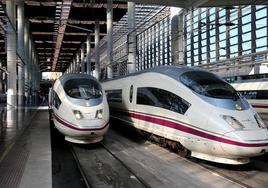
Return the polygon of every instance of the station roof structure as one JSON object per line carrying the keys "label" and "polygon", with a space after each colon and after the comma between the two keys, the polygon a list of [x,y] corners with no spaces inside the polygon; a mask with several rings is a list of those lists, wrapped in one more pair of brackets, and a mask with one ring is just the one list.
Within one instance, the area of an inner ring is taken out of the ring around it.
{"label": "station roof structure", "polygon": [[[25,16],[29,21],[30,30],[34,43],[40,65],[40,70],[55,71],[64,72],[74,57],[77,51],[81,48],[81,44],[85,42],[88,32],[91,36],[91,48],[94,48],[94,29],[95,21],[98,20],[100,24],[100,39],[105,41],[106,31],[106,14],[107,0],[25,0]],[[192,0],[188,1],[182,0],[167,0],[163,1],[159,0],[131,0],[134,2],[151,4],[175,6],[185,8],[201,6],[224,6],[233,5],[234,1],[228,0],[223,1],[201,0]],[[127,0],[118,0],[113,2],[113,18],[114,32],[127,34]],[[0,4],[0,59],[3,64],[6,62],[5,27],[6,22],[5,1],[3,0]],[[150,18],[164,8],[162,6],[143,5],[137,13],[137,25],[141,25],[147,20],[142,18],[141,17],[139,22],[139,16],[145,15]],[[235,3],[237,4],[252,4],[252,0],[240,0]],[[266,1],[257,0],[253,3],[265,3]],[[114,35],[118,37],[120,35]]]}
{"label": "station roof structure", "polygon": [[[64,71],[76,52],[86,40],[88,32],[91,35],[92,39],[91,47],[94,48],[94,25],[96,20],[98,20],[100,25],[100,38],[106,35],[106,1],[102,0],[91,1],[77,0],[64,0],[60,1],[52,0],[25,0],[25,16],[29,21],[30,30],[38,56],[41,70],[50,67],[53,69],[53,62],[56,62],[53,71]],[[0,25],[2,29],[0,29],[0,57],[2,62],[6,62],[5,40],[5,36],[4,34],[6,18],[5,7],[5,2],[1,0],[0,9],[0,19],[1,17]],[[113,19],[115,24],[127,13],[127,2],[113,1]]]}
{"label": "station roof structure", "polygon": [[[87,1],[79,0],[63,0],[62,2],[50,1],[25,1],[25,16],[29,19],[31,32],[39,58],[39,62],[41,65],[40,69],[43,69],[48,66],[52,68],[52,71],[64,71],[77,51],[86,40],[88,32],[91,36],[91,48],[94,48],[94,30],[95,20],[98,20],[100,25],[100,38],[106,35],[106,1],[95,1],[95,3],[91,3]],[[114,24],[116,24],[127,11],[127,6],[126,2],[122,2],[114,1],[113,4],[114,13],[113,14]]]}

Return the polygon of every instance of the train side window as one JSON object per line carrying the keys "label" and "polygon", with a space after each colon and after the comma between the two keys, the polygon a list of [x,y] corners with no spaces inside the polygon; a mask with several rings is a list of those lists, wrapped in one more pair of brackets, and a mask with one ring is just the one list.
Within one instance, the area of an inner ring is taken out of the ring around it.
{"label": "train side window", "polygon": [[106,92],[108,102],[113,102],[122,103],[122,90],[120,89],[116,89],[118,90],[108,90],[104,91]]}
{"label": "train side window", "polygon": [[258,90],[257,93],[256,99],[261,99],[259,100],[266,99],[268,98],[268,90]]}
{"label": "train side window", "polygon": [[61,105],[61,101],[56,92],[54,90],[53,95],[53,104],[58,110],[60,105]]}
{"label": "train side window", "polygon": [[239,91],[240,94],[247,99],[256,99],[257,97],[257,91]]}
{"label": "train side window", "polygon": [[182,114],[183,114],[187,111],[191,104],[175,94],[165,90],[157,88],[147,87],[142,87],[137,89],[137,104],[153,106],[163,108],[172,111]]}
{"label": "train side window", "polygon": [[148,88],[142,87],[144,88],[138,88],[137,91],[137,104],[147,105],[152,106],[158,106],[156,105],[157,101],[157,100],[152,94]]}
{"label": "train side window", "polygon": [[133,85],[131,85],[130,90],[130,97],[129,100],[131,104],[133,100]]}

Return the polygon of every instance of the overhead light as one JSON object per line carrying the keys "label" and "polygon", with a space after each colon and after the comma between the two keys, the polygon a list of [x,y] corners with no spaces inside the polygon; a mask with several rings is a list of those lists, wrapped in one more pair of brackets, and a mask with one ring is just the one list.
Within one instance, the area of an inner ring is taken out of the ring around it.
{"label": "overhead light", "polygon": [[47,58],[47,62],[50,62],[52,60],[49,58]]}

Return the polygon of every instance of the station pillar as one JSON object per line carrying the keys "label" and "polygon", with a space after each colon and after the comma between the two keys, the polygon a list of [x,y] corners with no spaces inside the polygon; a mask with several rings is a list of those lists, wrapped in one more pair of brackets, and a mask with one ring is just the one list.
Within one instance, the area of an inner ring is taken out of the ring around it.
{"label": "station pillar", "polygon": [[81,64],[80,62],[81,66],[81,73],[84,74],[85,72],[85,60],[84,62],[85,56],[85,52],[84,54],[85,50],[85,45],[84,42],[81,46]]}
{"label": "station pillar", "polygon": [[80,57],[79,50],[76,55],[76,65],[75,69],[76,67],[76,72],[79,73],[80,73]]}
{"label": "station pillar", "polygon": [[107,62],[108,65],[107,70],[107,76],[108,78],[112,78],[112,67],[110,66],[113,62],[113,29],[113,7],[112,0],[107,0]]}
{"label": "station pillar", "polygon": [[17,68],[17,64],[16,59],[17,61],[16,46],[17,46],[16,41],[16,8],[14,0],[6,0],[6,12],[8,17],[6,35],[6,42],[7,64],[7,114],[6,119],[7,127],[12,127],[16,121],[17,117]]}
{"label": "station pillar", "polygon": [[100,78],[100,57],[99,48],[100,34],[100,30],[99,21],[95,21],[95,73],[94,75],[97,80],[101,79]]}
{"label": "station pillar", "polygon": [[136,34],[135,27],[136,29],[135,12],[135,8],[136,4],[133,2],[128,2],[128,38],[127,43],[128,41],[128,60],[127,67],[128,73],[132,73],[136,71],[135,67],[136,65]]}
{"label": "station pillar", "polygon": [[71,73],[74,73],[75,62],[75,58],[73,58],[71,65]]}
{"label": "station pillar", "polygon": [[28,41],[29,39],[28,55],[28,63],[27,67],[28,73],[28,90],[29,94],[28,99],[28,106],[31,106],[32,102],[32,89],[31,74],[32,58],[32,45],[30,33],[29,32],[29,37]]}
{"label": "station pillar", "polygon": [[183,18],[184,16],[181,8],[172,7],[171,10],[170,18],[171,22],[171,51],[172,61],[174,65],[183,65],[185,64],[184,57],[184,37]]}
{"label": "station pillar", "polygon": [[178,18],[179,27],[178,25],[179,32],[178,47],[178,62],[180,65],[184,65],[186,64],[185,57],[184,58],[185,54],[184,52],[185,40],[183,32],[184,34],[184,15],[181,11]]}
{"label": "station pillar", "polygon": [[89,32],[87,35],[86,50],[87,50],[86,53],[87,69],[87,74],[90,75],[91,75],[91,59],[90,55],[91,51],[91,40]]}
{"label": "station pillar", "polygon": [[[4,82],[3,78],[3,74],[6,74],[1,71],[0,72],[0,93],[5,93],[3,85],[3,80]],[[0,67],[2,67],[2,63],[0,60]]]}
{"label": "station pillar", "polygon": [[9,20],[7,23],[6,39],[7,57],[7,73],[8,71],[7,80],[7,110],[9,110],[15,107],[17,107],[17,65],[16,60],[17,56],[16,51],[16,29],[15,4],[13,0],[7,0],[6,3],[6,11],[9,18]]}
{"label": "station pillar", "polygon": [[26,99],[25,103],[26,107],[28,105],[29,97],[29,68],[28,70],[29,62],[29,28],[28,30],[29,26],[28,25],[29,23],[27,19],[25,19],[24,28],[24,46],[25,52],[24,50],[25,58],[24,74],[26,75],[24,75],[25,81],[25,98],[26,96],[25,101]]}
{"label": "station pillar", "polygon": [[25,21],[24,12],[24,0],[19,0],[17,4],[17,23],[18,27],[17,36],[17,50],[21,60],[19,65],[18,66],[18,106],[22,107],[25,103],[24,101],[25,79],[24,73],[25,63],[25,58],[24,39],[24,25]]}

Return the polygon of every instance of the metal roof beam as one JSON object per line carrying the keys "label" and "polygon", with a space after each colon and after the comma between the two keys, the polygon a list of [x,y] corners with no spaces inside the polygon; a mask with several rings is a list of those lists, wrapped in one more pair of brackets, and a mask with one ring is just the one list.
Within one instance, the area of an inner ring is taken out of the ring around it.
{"label": "metal roof beam", "polygon": [[[66,27],[66,26],[69,16],[72,4],[72,0],[63,0],[62,5],[61,2],[57,2],[57,6],[56,9],[60,9],[61,11],[60,15],[56,10],[56,20],[57,18],[59,19],[55,22],[54,29],[57,34],[58,35],[55,35],[56,42],[55,47],[54,57],[53,58],[52,71],[55,71],[57,63],[59,56],[62,43]],[[63,5],[65,6],[60,6]]]}

